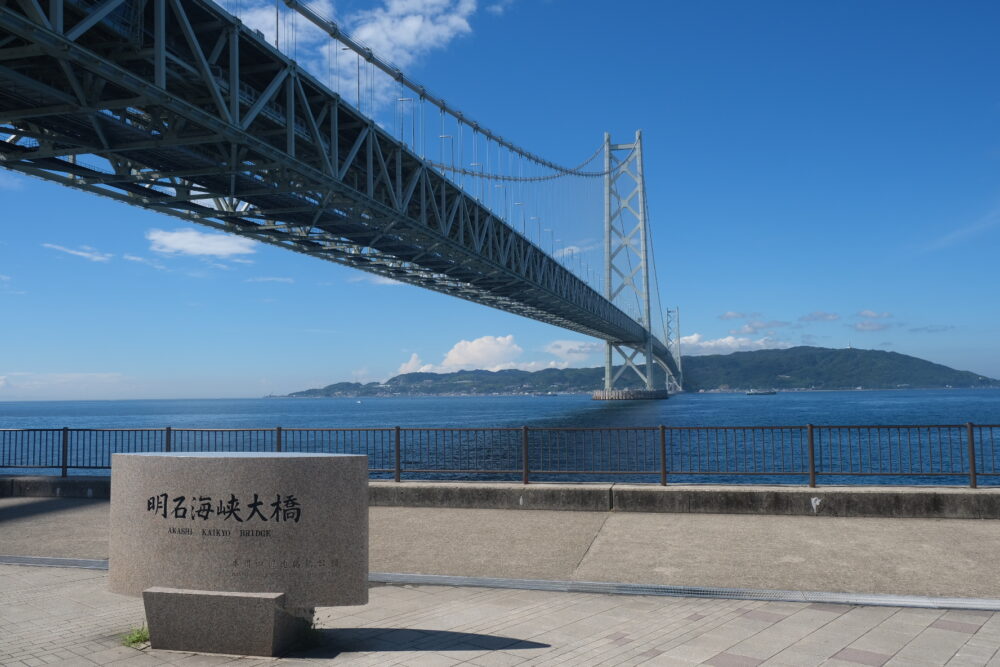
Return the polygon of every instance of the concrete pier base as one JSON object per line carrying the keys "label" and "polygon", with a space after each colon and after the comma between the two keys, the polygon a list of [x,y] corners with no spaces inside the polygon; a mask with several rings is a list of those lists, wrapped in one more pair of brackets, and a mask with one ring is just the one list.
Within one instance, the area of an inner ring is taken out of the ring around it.
{"label": "concrete pier base", "polygon": [[664,400],[669,398],[669,394],[667,390],[651,390],[629,389],[623,389],[621,390],[612,390],[608,391],[602,390],[595,391],[592,395],[592,400]]}

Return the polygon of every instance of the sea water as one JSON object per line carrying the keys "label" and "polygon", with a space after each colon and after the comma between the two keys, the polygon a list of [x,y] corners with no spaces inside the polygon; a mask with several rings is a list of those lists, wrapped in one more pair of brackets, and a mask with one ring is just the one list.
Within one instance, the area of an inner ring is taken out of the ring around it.
{"label": "sea water", "polygon": [[821,425],[1000,424],[1000,390],[952,389],[948,390],[837,391],[782,392],[772,395],[748,396],[741,393],[680,394],[664,401],[593,401],[588,395],[527,396],[456,396],[452,397],[205,399],[89,401],[0,402],[0,428],[263,428],[281,427],[300,428],[422,427],[426,428],[549,427],[720,426]]}
{"label": "sea water", "polygon": [[[250,399],[18,402],[0,403],[0,429],[163,429],[273,429],[269,432],[231,441],[215,436],[195,442],[196,435],[175,433],[174,449],[237,447],[263,451],[274,447],[274,428],[384,429],[380,434],[359,435],[287,434],[287,449],[368,453],[375,477],[391,476],[393,451],[391,426],[416,429],[577,428],[782,426],[1000,424],[1000,390],[907,390],[903,391],[786,392],[770,395],[720,394],[682,394],[665,401],[594,401],[584,395],[294,399],[284,398]],[[718,435],[678,436],[668,447],[670,470],[718,471],[713,475],[673,475],[674,481],[726,483],[804,483],[799,477],[717,474],[744,466],[758,471],[805,470],[803,431],[738,436],[751,439],[751,448],[719,443]],[[567,473],[586,470],[651,471],[642,475],[619,474],[608,477],[617,481],[655,482],[660,463],[655,432],[558,439],[536,431],[531,435],[531,467],[538,472],[561,470],[565,473],[539,474],[534,479],[595,481],[595,476]],[[466,435],[407,434],[403,446],[403,470],[520,470],[521,432]],[[915,446],[898,434],[894,447],[854,429],[845,450],[836,452],[850,461],[849,469],[866,457],[897,471],[905,471],[901,457],[925,456],[930,463],[916,467],[924,471],[964,471],[965,428],[919,435]],[[71,466],[108,465],[110,451],[160,450],[163,432],[149,436],[123,434],[99,440],[100,445],[71,445]],[[58,473],[58,433],[38,445],[46,452],[29,464],[22,444],[18,454],[0,451],[0,473]],[[827,483],[964,483],[961,475],[924,477],[897,474],[883,477],[824,478]],[[1000,465],[993,442],[999,429],[984,429],[990,444],[981,448],[983,484],[1000,483]],[[418,475],[438,479],[520,479],[518,472],[487,476],[444,472]],[[108,469],[76,467],[69,474],[106,474]],[[828,446],[816,445],[821,466],[834,451]],[[10,468],[6,465],[56,465],[49,469]],[[13,440],[17,434],[0,435],[0,449]],[[73,443],[89,441],[85,433],[73,434]]]}

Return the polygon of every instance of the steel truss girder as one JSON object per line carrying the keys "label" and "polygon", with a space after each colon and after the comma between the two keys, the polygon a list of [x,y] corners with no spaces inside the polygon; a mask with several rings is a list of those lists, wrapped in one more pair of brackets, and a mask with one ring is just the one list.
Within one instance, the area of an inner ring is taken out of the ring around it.
{"label": "steel truss girder", "polygon": [[[224,11],[205,0],[106,0],[95,9],[80,0],[30,0],[0,5],[0,140],[0,165],[243,236],[483,304],[620,344],[645,346],[650,339],[644,328],[426,163]],[[658,340],[653,347],[664,354],[667,350]]]}

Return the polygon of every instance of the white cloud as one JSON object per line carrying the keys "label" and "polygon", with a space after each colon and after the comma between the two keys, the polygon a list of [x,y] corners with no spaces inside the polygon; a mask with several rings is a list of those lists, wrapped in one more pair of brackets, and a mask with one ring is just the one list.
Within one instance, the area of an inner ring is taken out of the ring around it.
{"label": "white cloud", "polygon": [[476,8],[476,0],[385,0],[384,6],[375,9],[363,11],[348,17],[348,25],[354,37],[373,49],[376,53],[400,67],[406,67],[428,52],[444,47],[457,37],[472,32],[468,21]]}
{"label": "white cloud", "polygon": [[800,316],[799,321],[806,322],[833,321],[840,319],[840,315],[836,313],[832,313],[823,311],[814,311],[806,315]]}
{"label": "white cloud", "polygon": [[513,4],[513,0],[500,0],[487,6],[485,11],[498,16],[504,14],[509,7]]}
{"label": "white cloud", "polygon": [[[428,53],[445,47],[458,37],[471,33],[469,20],[476,10],[476,0],[384,0],[374,9],[359,11],[341,17],[336,15],[333,3],[329,0],[315,0],[306,4],[321,17],[332,19],[357,41],[370,48],[378,57],[395,65],[404,71]],[[280,46],[282,50],[291,53],[290,45],[294,44],[295,57],[300,65],[355,103],[359,70],[361,79],[361,97],[367,101],[370,89],[377,108],[397,103],[399,88],[391,77],[370,67],[354,53],[342,50],[342,45],[295,12],[281,6]],[[261,31],[268,42],[275,43],[275,5],[269,0],[246,0],[239,17],[249,26]],[[368,103],[363,103],[364,111],[370,111]]]}
{"label": "white cloud", "polygon": [[578,245],[572,244],[556,249],[553,254],[555,258],[571,257],[592,251],[598,248],[598,245],[585,243],[584,245]]}
{"label": "white cloud", "polygon": [[43,243],[42,246],[47,248],[56,250],[76,256],[82,257],[91,261],[98,262],[108,262],[113,256],[113,254],[100,252],[89,246],[82,246],[78,249],[73,249],[54,244],[47,243]]}
{"label": "white cloud", "polygon": [[286,277],[255,277],[246,279],[245,282],[256,283],[263,283],[268,282],[290,284],[294,283],[294,279]]}
{"label": "white cloud", "polygon": [[926,326],[913,327],[909,329],[910,332],[921,333],[941,333],[953,330],[957,328],[955,325],[928,325]]}
{"label": "white cloud", "polygon": [[728,333],[735,335],[753,335],[763,330],[767,330],[789,326],[790,322],[778,321],[770,321],[766,322],[755,320],[747,323],[737,329],[732,330]]}
{"label": "white cloud", "polygon": [[725,337],[714,339],[707,339],[697,332],[690,335],[681,337],[680,342],[683,355],[724,354],[739,351],[745,351],[765,349],[781,349],[791,347],[792,343],[767,336],[755,339],[730,335]]}
{"label": "white cloud", "polygon": [[745,317],[744,313],[732,311],[728,311],[718,317],[723,320],[741,319]]}
{"label": "white cloud", "polygon": [[871,319],[886,319],[894,317],[890,312],[878,312],[868,309],[866,309],[861,311],[857,314],[859,317]]}
{"label": "white cloud", "polygon": [[818,346],[821,340],[829,339],[829,336],[819,336],[812,334],[801,334],[800,340],[803,345],[812,346]]}
{"label": "white cloud", "polygon": [[222,258],[229,258],[234,255],[242,255],[256,253],[256,242],[246,238],[220,233],[206,233],[190,229],[183,229],[172,231],[167,231],[153,228],[146,233],[146,237],[151,243],[150,249],[154,252],[170,255],[177,254],[197,256],[206,256]]}
{"label": "white cloud", "polygon": [[396,286],[403,285],[404,283],[387,277],[375,274],[364,274],[350,277],[347,282],[355,283],[359,283],[363,282],[381,286]]}
{"label": "white cloud", "polygon": [[0,378],[0,395],[8,399],[46,399],[77,398],[81,396],[107,396],[106,392],[116,392],[120,395],[124,395],[126,376],[116,372],[101,373],[74,372],[58,373],[8,372]]}
{"label": "white cloud", "polygon": [[553,254],[554,258],[571,257],[580,253],[583,249],[578,246],[574,245],[569,245],[555,250]]}
{"label": "white cloud", "polygon": [[856,323],[850,326],[855,330],[861,332],[868,332],[881,331],[890,328],[892,325],[888,323],[867,320]]}
{"label": "white cloud", "polygon": [[353,382],[366,383],[372,381],[372,378],[369,369],[366,367],[362,367],[351,371],[351,377]]}
{"label": "white cloud", "polygon": [[11,295],[23,295],[27,292],[13,289],[9,286],[13,279],[9,276],[0,274],[0,293]]}
{"label": "white cloud", "polygon": [[13,191],[23,189],[23,180],[16,174],[6,169],[0,169],[0,190]]}
{"label": "white cloud", "polygon": [[566,362],[573,363],[579,363],[584,361],[594,354],[603,349],[603,343],[592,341],[557,340],[552,342],[545,347],[546,352]]}
{"label": "white cloud", "polygon": [[568,361],[517,361],[523,353],[523,348],[516,344],[512,335],[498,337],[494,336],[485,336],[472,340],[462,340],[457,343],[445,354],[441,365],[425,364],[416,353],[411,354],[410,359],[399,366],[398,373],[421,372],[447,373],[462,370],[474,370],[478,369],[494,371],[513,369],[533,371],[548,368],[565,368],[569,366]]}
{"label": "white cloud", "polygon": [[441,366],[455,370],[464,369],[493,369],[510,364],[523,353],[523,349],[515,343],[513,335],[501,336],[484,336],[471,341],[467,340],[462,340],[457,343],[446,353]]}
{"label": "white cloud", "polygon": [[922,252],[928,252],[938,250],[955,245],[988,231],[1000,225],[1000,208],[990,212],[973,223],[955,230],[929,242],[922,248]]}
{"label": "white cloud", "polygon": [[416,372],[420,372],[421,368],[425,366],[425,365],[417,353],[412,353],[410,359],[399,366],[396,373],[396,375]]}
{"label": "white cloud", "polygon": [[[282,50],[286,50],[287,45],[294,42],[304,45],[330,40],[326,34],[307,20],[281,5],[282,24],[280,28],[281,46]],[[239,11],[239,17],[248,27],[260,31],[267,42],[274,44],[276,27],[275,20],[275,3],[268,0],[248,0]],[[304,3],[313,11],[322,17],[334,18],[334,5],[328,0],[315,0]]]}
{"label": "white cloud", "polygon": [[139,256],[128,254],[122,255],[125,260],[150,266],[158,270],[166,270],[166,266],[157,261]]}

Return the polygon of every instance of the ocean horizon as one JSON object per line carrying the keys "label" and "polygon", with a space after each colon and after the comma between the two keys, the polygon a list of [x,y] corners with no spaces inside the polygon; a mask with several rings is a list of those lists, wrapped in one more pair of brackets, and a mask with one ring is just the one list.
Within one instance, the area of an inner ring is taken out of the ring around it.
{"label": "ocean horizon", "polygon": [[295,397],[235,398],[7,401],[0,402],[0,428],[159,428],[168,426],[193,428],[314,427],[349,428],[396,426],[459,428],[519,426],[554,427],[704,426],[827,425],[860,424],[1000,424],[1000,389],[945,389],[839,390],[782,391],[770,396],[748,396],[741,392],[680,393],[662,401],[593,401],[588,394],[528,395],[301,398]]}

